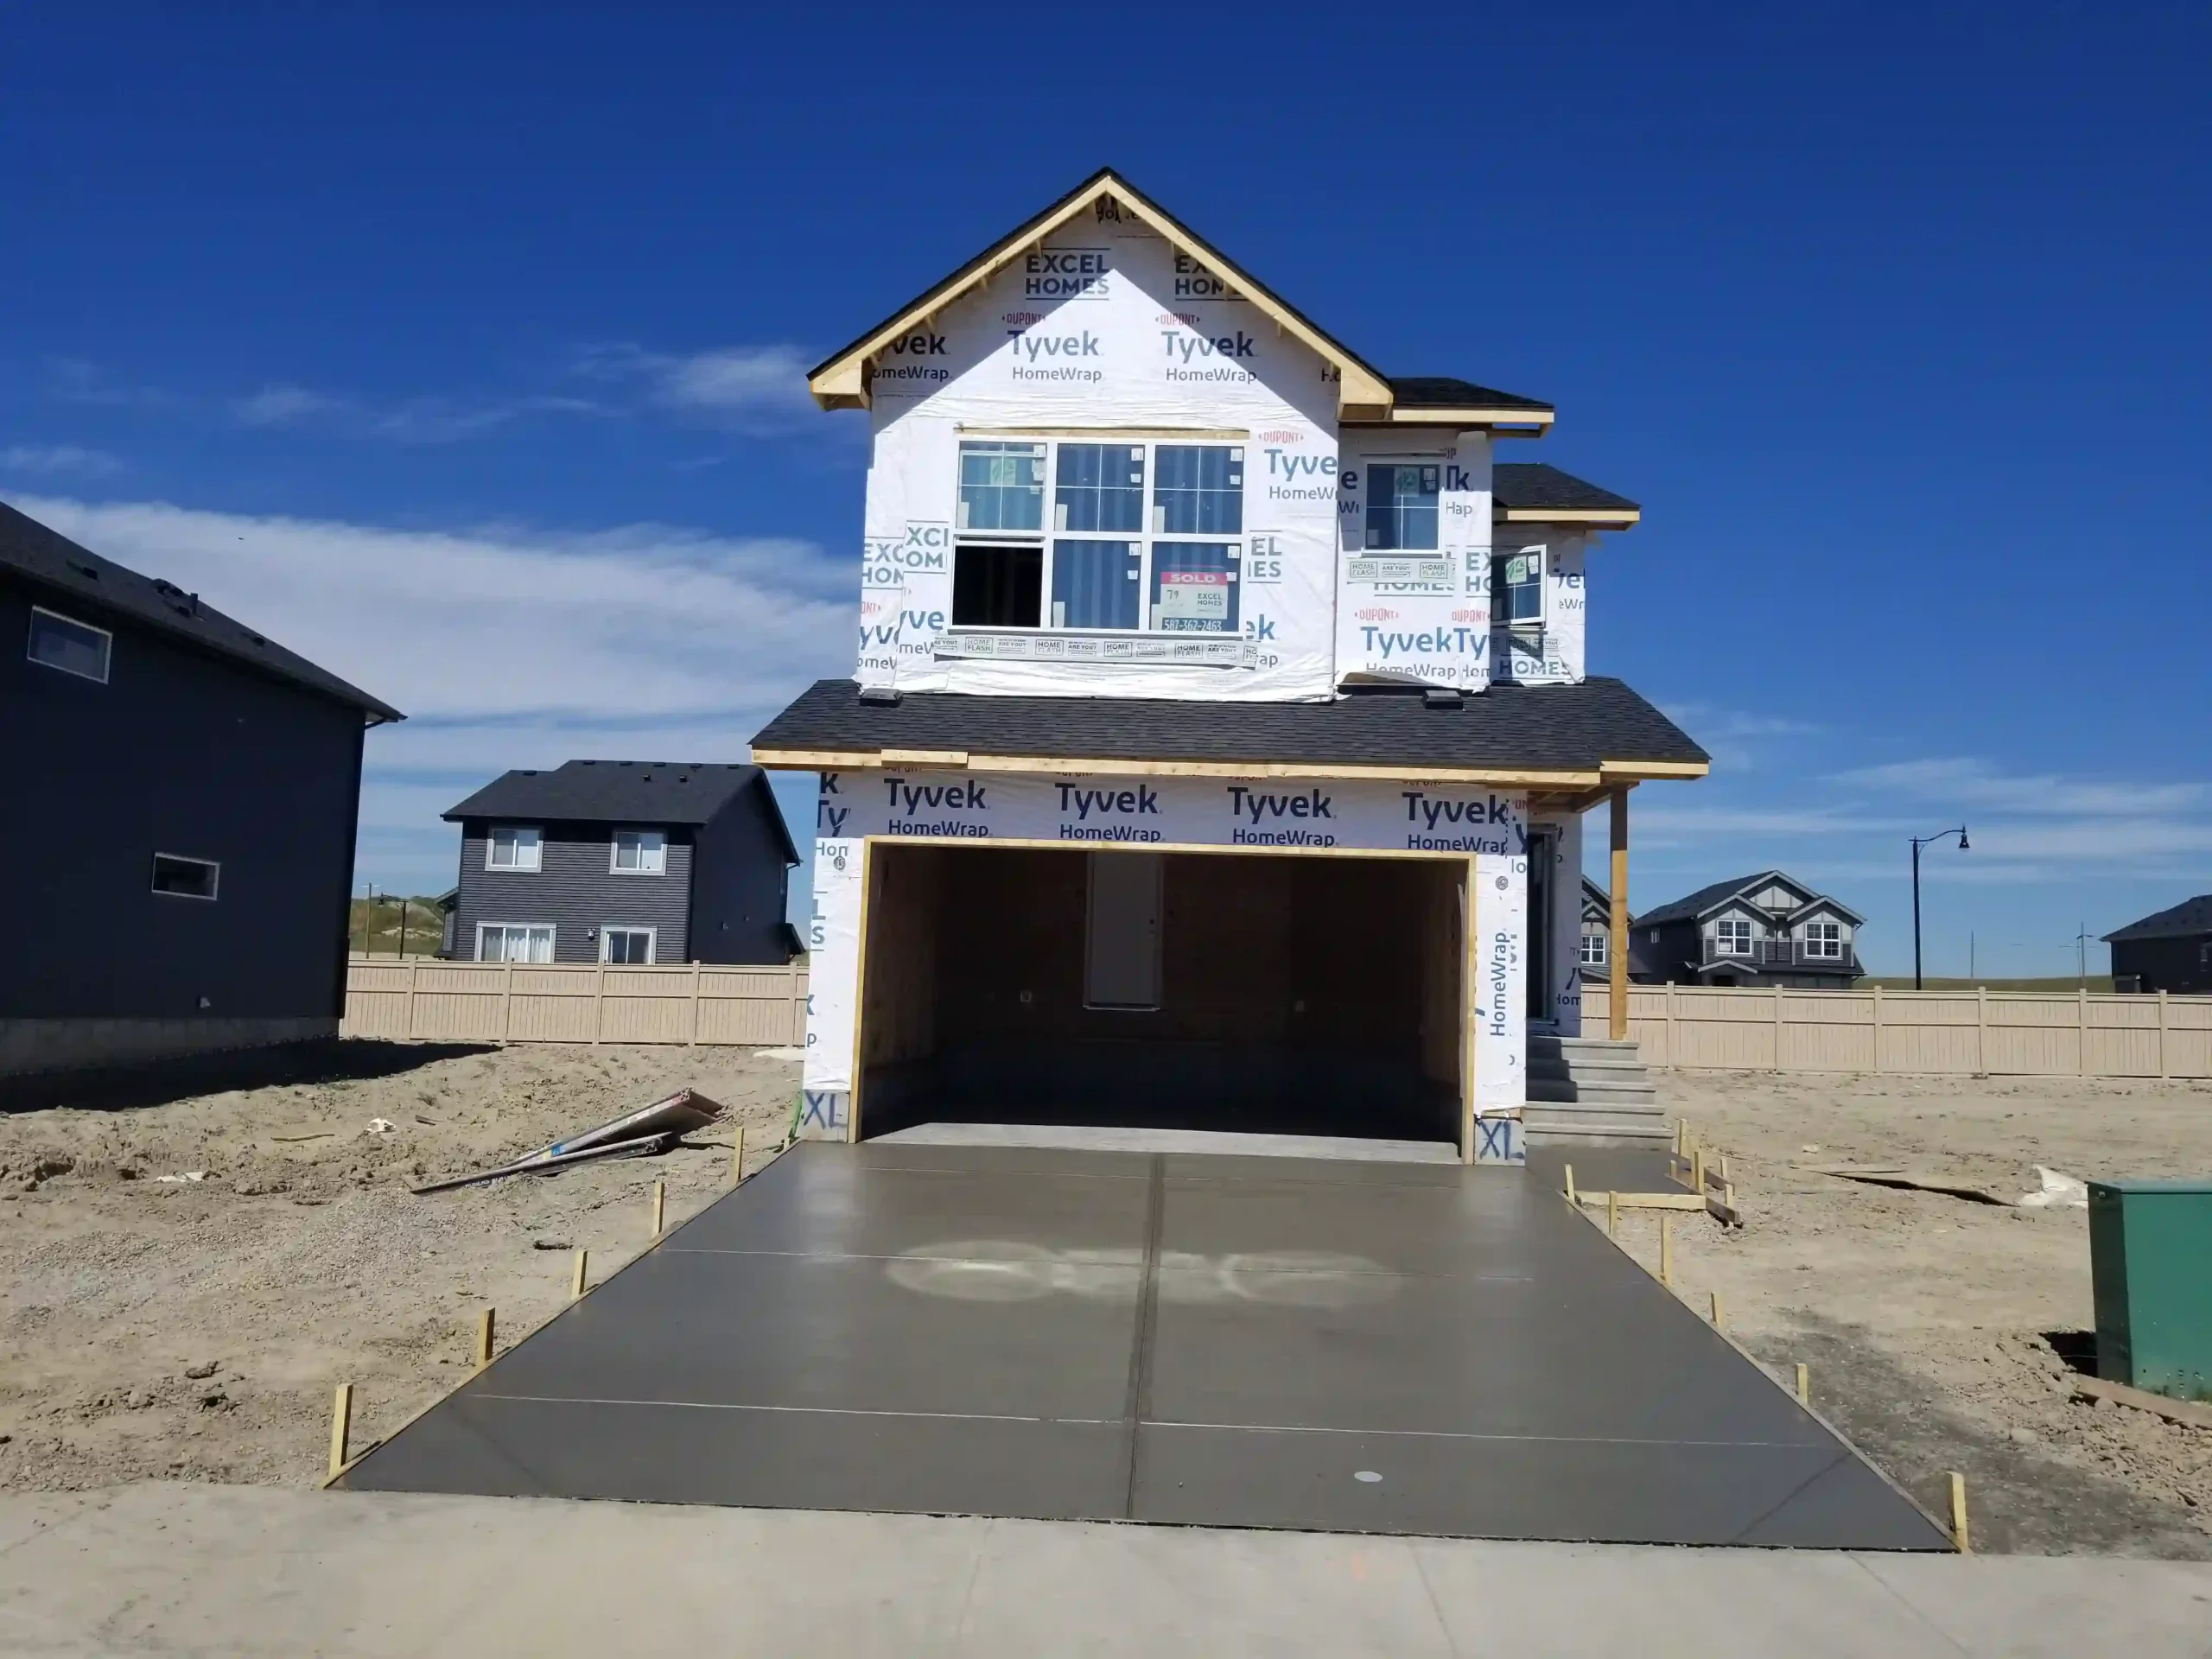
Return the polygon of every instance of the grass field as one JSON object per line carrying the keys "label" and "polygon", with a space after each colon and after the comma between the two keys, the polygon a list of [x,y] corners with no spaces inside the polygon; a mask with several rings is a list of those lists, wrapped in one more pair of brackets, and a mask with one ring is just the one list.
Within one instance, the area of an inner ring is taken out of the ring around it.
{"label": "grass field", "polygon": [[420,897],[379,897],[372,902],[357,898],[349,905],[349,950],[371,954],[402,954],[404,907],[405,955],[431,954],[439,944],[443,918],[434,899]]}

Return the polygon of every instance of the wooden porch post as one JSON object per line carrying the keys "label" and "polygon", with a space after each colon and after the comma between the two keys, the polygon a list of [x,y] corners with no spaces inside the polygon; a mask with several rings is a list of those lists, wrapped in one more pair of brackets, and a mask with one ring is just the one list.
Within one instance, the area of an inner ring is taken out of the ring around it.
{"label": "wooden porch post", "polygon": [[1628,798],[1632,784],[1617,786],[1611,794],[1611,830],[1609,993],[1609,1036],[1617,1041],[1628,1036],[1628,959],[1630,918],[1627,895],[1628,868]]}

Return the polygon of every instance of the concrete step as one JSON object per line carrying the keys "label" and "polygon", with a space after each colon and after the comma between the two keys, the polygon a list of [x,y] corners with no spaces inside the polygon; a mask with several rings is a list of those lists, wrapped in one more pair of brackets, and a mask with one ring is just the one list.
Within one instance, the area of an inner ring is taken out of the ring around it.
{"label": "concrete step", "polygon": [[1536,1145],[1591,1141],[1625,1141],[1664,1146],[1671,1141],[1671,1131],[1662,1123],[1586,1122],[1538,1122],[1523,1118],[1523,1135],[1527,1144]]}

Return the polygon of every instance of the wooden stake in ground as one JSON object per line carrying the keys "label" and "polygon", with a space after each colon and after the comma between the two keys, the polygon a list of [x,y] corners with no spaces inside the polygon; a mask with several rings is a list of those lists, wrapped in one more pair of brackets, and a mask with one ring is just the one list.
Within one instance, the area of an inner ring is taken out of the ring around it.
{"label": "wooden stake in ground", "polygon": [[1953,1537],[1955,1547],[1961,1554],[1971,1553],[1971,1548],[1965,1482],[1962,1474],[1954,1471],[1948,1474],[1949,1502]]}
{"label": "wooden stake in ground", "polygon": [[744,1177],[745,1134],[744,1127],[741,1124],[735,1127],[733,1146],[731,1172],[733,1182],[741,1184]]}
{"label": "wooden stake in ground", "polygon": [[657,1180],[652,1187],[651,1211],[651,1235],[656,1239],[662,1234],[664,1228],[665,1191],[665,1182]]}
{"label": "wooden stake in ground", "polygon": [[574,1251],[571,1293],[572,1299],[581,1298],[586,1290],[588,1280],[588,1249],[578,1249]]}
{"label": "wooden stake in ground", "polygon": [[1670,1215],[1662,1214],[1661,1217],[1659,1278],[1663,1287],[1671,1288],[1673,1282],[1672,1218]]}
{"label": "wooden stake in ground", "polygon": [[1802,1406],[1809,1406],[1809,1376],[1808,1364],[1799,1362],[1795,1368],[1796,1396]]}
{"label": "wooden stake in ground", "polygon": [[1618,1194],[1617,1191],[1609,1191],[1607,1194],[1607,1230],[1609,1238],[1617,1237],[1618,1216]]}
{"label": "wooden stake in ground", "polygon": [[1691,1186],[1694,1192],[1702,1195],[1706,1186],[1704,1153],[1702,1147],[1695,1148],[1693,1154]]}
{"label": "wooden stake in ground", "polygon": [[341,1472],[348,1459],[353,1392],[353,1384],[342,1383],[336,1386],[328,1452],[328,1476],[334,1479]]}
{"label": "wooden stake in ground", "polygon": [[1718,1331],[1726,1331],[1726,1317],[1722,1294],[1717,1290],[1711,1292],[1711,1322]]}
{"label": "wooden stake in ground", "polygon": [[1565,1196],[1570,1203],[1576,1203],[1578,1199],[1572,1164],[1564,1165],[1565,1189]]}
{"label": "wooden stake in ground", "polygon": [[478,1319],[474,1363],[480,1370],[491,1363],[495,1344],[496,1317],[495,1309],[487,1306],[481,1311]]}

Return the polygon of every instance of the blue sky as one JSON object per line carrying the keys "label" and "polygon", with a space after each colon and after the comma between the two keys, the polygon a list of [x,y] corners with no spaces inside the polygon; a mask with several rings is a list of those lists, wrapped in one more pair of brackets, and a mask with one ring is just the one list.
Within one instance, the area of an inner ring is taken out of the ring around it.
{"label": "blue sky", "polygon": [[2212,886],[2212,582],[2202,507],[2212,377],[2212,105],[2202,96],[2212,16],[2202,6],[1402,8],[1382,21],[1220,7],[1175,17],[1040,10],[931,20],[841,9],[0,7],[0,495],[117,558],[185,583],[412,714],[371,739],[359,876],[421,892],[451,884],[454,842],[435,814],[499,769],[582,755],[727,759],[807,680],[849,671],[865,446],[861,417],[814,412],[802,369],[1103,163],[1113,164],[1387,372],[1457,374],[1557,403],[1557,432],[1507,457],[1548,460],[1643,501],[1646,523],[1593,557],[1590,660],[1669,708],[1717,757],[1710,780],[1638,791],[1633,898],[1638,908],[1724,874],[1784,867],[1866,912],[1870,963],[1910,970],[1906,836],[1967,822],[1974,849],[1928,855],[1929,969],[2015,974],[2070,971],[2076,925],[2101,931]]}

